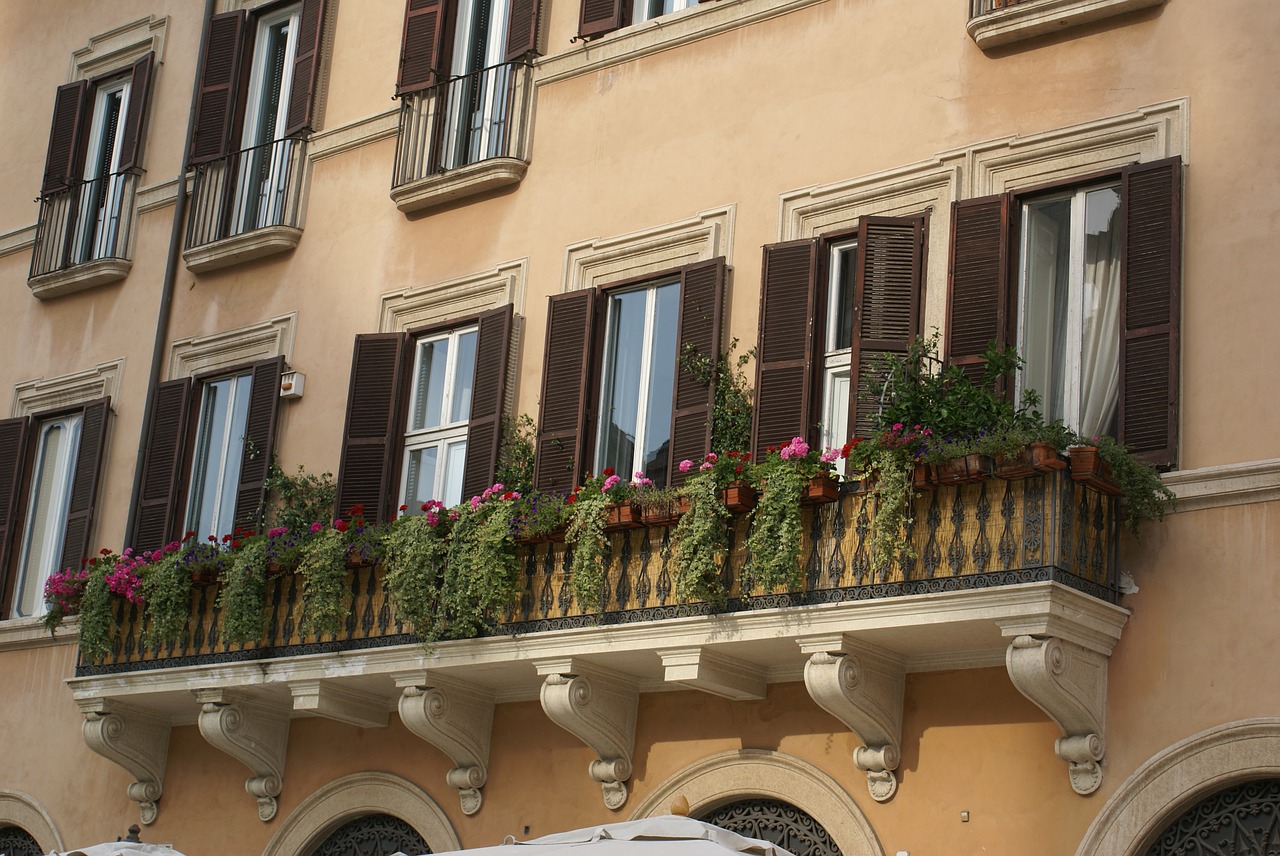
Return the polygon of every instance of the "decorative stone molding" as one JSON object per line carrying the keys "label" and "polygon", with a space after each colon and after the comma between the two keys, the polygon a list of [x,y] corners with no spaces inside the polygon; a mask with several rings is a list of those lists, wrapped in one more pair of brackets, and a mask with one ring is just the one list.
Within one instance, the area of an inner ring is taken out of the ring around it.
{"label": "decorative stone molding", "polygon": [[868,790],[873,799],[884,803],[896,793],[897,781],[894,773],[900,761],[903,701],[905,692],[905,661],[901,657],[866,644],[847,634],[797,638],[801,650],[810,656],[805,668],[805,685],[814,701],[848,727],[865,745],[852,753],[855,766],[866,773]]}
{"label": "decorative stone molding", "polygon": [[319,679],[307,679],[290,682],[289,687],[293,700],[293,710],[303,714],[320,716],[364,728],[383,727],[387,725],[389,710],[385,700],[379,695],[355,690],[336,681]]}
{"label": "decorative stone molding", "polygon": [[1174,511],[1180,513],[1204,509],[1280,500],[1280,459],[1265,460],[1171,472],[1163,476],[1163,482],[1177,495],[1177,505]]}
{"label": "decorative stone molding", "polygon": [[43,852],[64,851],[63,841],[48,811],[31,795],[13,790],[0,789],[0,826],[11,825],[19,827],[28,833],[40,846]]}
{"label": "decorative stone molding", "polygon": [[127,788],[128,797],[139,804],[141,822],[145,825],[153,824],[158,814],[157,803],[162,794],[171,726],[168,719],[101,698],[77,701],[85,719],[82,728],[83,738],[90,749],[125,769],[136,781]]}
{"label": "decorative stone molding", "polygon": [[249,362],[283,356],[289,363],[296,329],[297,316],[296,312],[274,317],[268,321],[228,331],[202,336],[175,340],[170,344],[169,367],[169,379],[192,377],[198,374],[235,367]]}
{"label": "decorative stone molding", "polygon": [[661,659],[666,681],[734,700],[764,699],[766,693],[766,675],[764,670],[753,664],[718,654],[703,646],[660,650],[656,652]]}
{"label": "decorative stone molding", "polygon": [[528,260],[524,258],[500,264],[494,268],[450,280],[381,295],[378,332],[399,332],[450,319],[472,315],[510,303],[518,315],[522,311],[527,279]]}
{"label": "decorative stone molding", "polygon": [[121,280],[126,277],[132,266],[131,259],[104,258],[74,265],[68,268],[48,273],[28,280],[28,285],[34,297],[44,300],[72,294],[98,286]]}
{"label": "decorative stone molding", "polygon": [[[139,214],[148,213],[155,210],[172,205],[176,202],[179,181],[177,177],[138,188],[135,204],[136,209]],[[184,184],[185,190],[189,195],[194,179],[194,173]]]}
{"label": "decorative stone molding", "polygon": [[21,382],[15,385],[13,401],[10,414],[12,418],[51,412],[109,396],[118,401],[121,377],[126,359],[122,357],[115,360],[100,363],[92,369],[49,378],[38,378]]}
{"label": "decorative stone molding", "polygon": [[1068,763],[1071,786],[1078,794],[1087,795],[1098,789],[1103,777],[1101,762],[1105,753],[1104,727],[1107,685],[1107,656],[1059,638],[1040,638],[1023,635],[1015,638],[1007,650],[1006,666],[1014,686],[1039,707],[1062,729],[1064,736],[1055,741],[1055,752],[1060,759]]}
{"label": "decorative stone molding", "polygon": [[484,160],[441,173],[431,175],[393,188],[389,195],[401,212],[411,213],[443,205],[458,199],[481,194],[517,184],[522,180],[527,171],[528,162],[516,158],[501,157]]}
{"label": "decorative stone molding", "polygon": [[544,678],[540,694],[543,710],[551,720],[579,739],[596,753],[598,759],[589,765],[589,777],[601,784],[606,807],[616,811],[625,804],[628,794],[627,780],[631,777],[638,698],[638,691],[634,680],[619,673],[588,665],[575,658],[534,661],[535,670]]}
{"label": "decorative stone molding", "polygon": [[274,225],[261,228],[185,250],[182,255],[188,269],[196,273],[203,273],[238,264],[269,255],[290,251],[296,247],[302,235],[302,229],[283,225]]}
{"label": "decorative stone molding", "polygon": [[43,617],[16,618],[0,620],[0,653],[22,649],[51,647],[59,645],[77,645],[79,616],[70,616],[57,628],[58,636],[51,632],[43,625]]}
{"label": "decorative stone molding", "polygon": [[168,17],[147,16],[125,24],[91,38],[86,46],[72,52],[68,81],[88,80],[135,62],[148,52],[154,52],[156,64],[164,64]]}
{"label": "decorative stone molding", "polygon": [[246,792],[257,799],[259,819],[265,822],[270,821],[278,811],[277,798],[282,790],[289,728],[287,713],[273,706],[220,689],[195,690],[195,696],[201,707],[198,724],[202,736],[213,746],[244,764],[253,774],[245,783]]}
{"label": "decorative stone molding", "polygon": [[1070,28],[1130,12],[1164,4],[1164,0],[1040,0],[1012,5],[971,18],[967,25],[967,31],[976,44],[984,50],[1066,30]]}
{"label": "decorative stone molding", "polygon": [[444,753],[456,766],[446,774],[446,782],[458,791],[462,811],[469,816],[475,814],[484,802],[481,789],[487,780],[487,765],[490,748],[494,699],[492,692],[456,679],[443,679],[424,671],[394,675],[397,686],[402,689],[399,705],[400,718],[409,730]]}
{"label": "decorative stone molding", "polygon": [[563,287],[565,292],[591,288],[722,256],[731,257],[736,206],[729,205],[721,208],[705,210],[688,219],[615,237],[596,238],[570,245],[567,250]]}
{"label": "decorative stone molding", "polygon": [[308,158],[313,163],[336,155],[343,154],[384,139],[395,137],[398,132],[399,107],[393,107],[385,111],[335,128],[313,134],[310,139],[307,152]]}
{"label": "decorative stone molding", "polygon": [[33,248],[37,226],[33,225],[19,228],[12,231],[0,234],[0,258],[5,256]]}

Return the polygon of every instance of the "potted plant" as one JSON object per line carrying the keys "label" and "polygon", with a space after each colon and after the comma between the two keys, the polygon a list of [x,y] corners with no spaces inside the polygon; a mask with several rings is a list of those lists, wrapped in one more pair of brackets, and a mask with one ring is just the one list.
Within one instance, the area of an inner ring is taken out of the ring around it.
{"label": "potted plant", "polygon": [[[141,568],[141,587],[148,618],[147,641],[153,646],[165,642],[175,642],[179,640],[189,617],[192,588],[192,564],[207,562],[205,545],[191,543],[189,536],[185,548],[182,542],[174,541],[148,554],[142,554],[148,563]],[[211,549],[218,552],[216,546]]]}
{"label": "potted plant", "polygon": [[563,541],[569,516],[565,493],[557,491],[540,492],[535,490],[526,496],[516,523],[517,531],[517,541],[530,544],[545,542]]}
{"label": "potted plant", "polygon": [[1098,455],[1110,471],[1110,477],[1125,500],[1122,509],[1124,514],[1123,523],[1137,537],[1140,524],[1143,520],[1162,520],[1166,511],[1176,506],[1176,496],[1163,482],[1155,467],[1135,457],[1125,446],[1109,436],[1101,436],[1092,438]]}
{"label": "potted plant", "polygon": [[404,514],[408,507],[402,507],[402,514],[387,531],[384,540],[386,572],[384,583],[398,620],[411,626],[427,646],[441,637],[444,629],[444,611],[442,607],[441,589],[451,544],[449,536],[454,517],[439,501],[429,500],[421,505],[420,514]]}
{"label": "potted plant", "polygon": [[241,533],[242,539],[232,541],[233,552],[228,558],[226,570],[223,575],[217,601],[221,614],[222,636],[228,644],[242,644],[259,641],[265,627],[265,595],[269,561],[269,543],[273,533],[278,537],[287,533],[288,529],[278,528],[265,535]]}
{"label": "potted plant", "polygon": [[814,453],[803,438],[796,437],[782,448],[769,448],[755,467],[755,477],[760,496],[752,515],[748,543],[751,559],[743,576],[742,587],[744,595],[758,585],[768,592],[778,587],[795,588],[799,583],[799,565],[802,528],[800,504],[813,480],[821,475],[829,479],[838,452],[828,449],[820,455]]}
{"label": "potted plant", "polygon": [[747,474],[744,460],[739,452],[720,454],[709,452],[697,466],[690,460],[680,461],[679,470],[687,475],[680,492],[687,501],[688,509],[679,519],[673,537],[677,596],[682,601],[703,600],[718,608],[724,604],[725,592],[719,574],[720,563],[727,559],[729,527],[733,513],[728,506],[729,492],[732,487],[735,506],[741,511],[755,504],[754,490],[743,482],[742,477]]}
{"label": "potted plant", "polygon": [[362,506],[353,506],[347,513],[353,518],[351,522],[338,517],[329,527],[317,522],[310,524],[309,530],[313,537],[308,540],[299,557],[298,572],[303,577],[303,595],[301,603],[301,625],[316,635],[336,635],[341,629],[348,613],[346,602],[346,579],[348,558],[351,553],[351,538],[348,533],[354,528],[361,531],[364,527]]}
{"label": "potted plant", "polygon": [[689,508],[689,500],[682,488],[672,487],[657,488],[650,480],[648,485],[639,482],[635,501],[639,505],[645,525],[652,527],[664,527],[676,524]]}
{"label": "potted plant", "polygon": [[476,635],[514,602],[519,593],[520,571],[514,534],[517,519],[521,513],[522,497],[518,491],[508,491],[502,483],[496,483],[461,506],[459,516],[454,520],[442,592],[448,636],[457,638]]}
{"label": "potted plant", "polygon": [[601,602],[604,597],[604,557],[611,507],[625,505],[634,510],[638,521],[640,509],[632,503],[638,485],[626,482],[610,466],[598,477],[589,476],[565,500],[570,506],[566,540],[572,546],[571,577],[573,590],[581,611],[587,613],[591,605]]}

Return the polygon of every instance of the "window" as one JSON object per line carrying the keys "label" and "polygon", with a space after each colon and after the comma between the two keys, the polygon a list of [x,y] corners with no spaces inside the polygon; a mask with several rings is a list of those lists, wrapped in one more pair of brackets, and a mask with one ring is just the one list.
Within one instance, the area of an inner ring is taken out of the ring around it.
{"label": "window", "polygon": [[649,20],[697,5],[700,0],[582,0],[580,8],[579,37],[586,39],[600,36],[631,24]]}
{"label": "window", "polygon": [[366,519],[382,521],[395,518],[399,504],[416,513],[426,499],[436,499],[449,505],[478,494],[494,483],[507,390],[507,374],[513,327],[513,307],[509,304],[469,319],[461,319],[412,334],[407,332],[368,334],[356,336],[338,482],[338,511],[344,512],[356,503],[364,506]]}
{"label": "window", "polygon": [[44,613],[44,585],[49,576],[65,567],[78,567],[88,552],[110,400],[101,398],[67,412],[0,421],[0,578],[4,617],[34,617]]}
{"label": "window", "polygon": [[697,5],[700,0],[633,0],[631,16],[631,22],[636,23],[649,20],[687,8]]}
{"label": "window", "polygon": [[1085,435],[1108,432],[1154,464],[1175,466],[1177,437],[1181,162],[1173,159],[1135,165],[1070,186],[962,201],[954,204],[947,351],[949,362],[979,372],[986,343],[1016,344],[1026,360],[1018,390],[1035,389],[1043,396],[1048,417],[1061,419]]}
{"label": "window", "polygon": [[704,383],[680,365],[679,355],[689,349],[718,358],[721,341],[721,314],[726,268],[722,258],[685,266],[639,283],[571,292],[551,297],[535,466],[535,481],[543,490],[570,489],[588,471],[599,472],[610,465],[623,476],[642,470],[658,484],[677,484],[683,479],[676,466],[683,459],[700,459],[710,448],[710,416],[715,383]]}
{"label": "window", "polygon": [[203,382],[199,391],[200,407],[186,508],[184,531],[195,531],[200,536],[224,534],[233,531],[241,464],[244,453],[252,375],[245,373]]}

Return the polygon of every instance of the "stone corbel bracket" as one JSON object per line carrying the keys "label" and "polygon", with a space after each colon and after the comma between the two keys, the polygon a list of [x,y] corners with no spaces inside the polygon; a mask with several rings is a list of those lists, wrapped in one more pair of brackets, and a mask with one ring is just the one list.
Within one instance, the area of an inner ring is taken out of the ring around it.
{"label": "stone corbel bracket", "polygon": [[628,798],[627,780],[631,777],[638,698],[638,690],[634,679],[584,663],[574,657],[533,662],[538,673],[544,680],[540,694],[543,710],[551,720],[579,739],[596,753],[597,759],[589,764],[588,775],[601,785],[606,807],[618,811]]}
{"label": "stone corbel bracket", "polygon": [[846,633],[798,638],[800,649],[809,656],[804,673],[806,687],[815,702],[842,722],[865,744],[854,751],[853,760],[856,767],[866,773],[869,794],[878,802],[888,801],[896,792],[898,783],[894,772],[899,764],[905,679],[905,662],[903,658],[861,642]]}
{"label": "stone corbel bracket", "polygon": [[481,807],[483,800],[481,789],[487,780],[487,768],[491,739],[494,699],[492,692],[455,679],[446,680],[423,670],[392,675],[402,692],[398,702],[400,718],[415,735],[443,752],[456,765],[446,775],[446,783],[458,791],[462,810],[467,815],[474,815]]}
{"label": "stone corbel bracket", "polygon": [[81,700],[77,702],[85,718],[82,729],[83,738],[90,749],[125,769],[136,779],[127,789],[128,797],[139,804],[141,823],[151,825],[159,815],[157,803],[162,793],[171,727],[169,720],[100,698]]}
{"label": "stone corbel bracket", "polygon": [[200,732],[208,743],[244,764],[253,774],[245,783],[246,792],[257,799],[259,819],[264,822],[270,821],[278,811],[277,798],[282,790],[289,729],[289,717],[287,709],[253,700],[223,689],[195,690],[196,699],[201,705],[198,723]]}
{"label": "stone corbel bracket", "polygon": [[1103,774],[1101,763],[1105,752],[1104,733],[1108,658],[1102,653],[1056,637],[1047,638],[1021,635],[1015,637],[1006,652],[1006,665],[1012,682],[1019,691],[1038,706],[1062,729],[1064,736],[1055,741],[1055,754],[1068,764],[1069,778],[1073,790],[1082,795],[1093,793],[1101,785]]}

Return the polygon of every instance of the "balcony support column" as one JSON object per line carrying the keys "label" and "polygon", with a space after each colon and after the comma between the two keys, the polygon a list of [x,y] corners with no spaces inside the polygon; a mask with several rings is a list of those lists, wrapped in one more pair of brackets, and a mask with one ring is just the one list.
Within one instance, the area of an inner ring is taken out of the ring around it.
{"label": "balcony support column", "polygon": [[903,658],[860,642],[847,633],[798,638],[800,649],[809,656],[804,673],[806,687],[815,702],[846,725],[865,745],[854,750],[853,760],[856,767],[866,773],[869,794],[877,801],[884,802],[893,797],[897,788],[895,771],[899,763],[905,678],[905,662]]}
{"label": "balcony support column", "polygon": [[443,752],[456,765],[446,775],[446,783],[457,790],[464,815],[474,815],[483,803],[482,787],[487,780],[487,765],[490,748],[494,702],[493,693],[455,679],[444,680],[425,671],[394,674],[395,684],[403,690],[398,704],[401,721],[417,736]]}
{"label": "balcony support column", "polygon": [[1076,794],[1087,795],[1097,790],[1103,779],[1102,762],[1105,750],[1104,736],[1108,656],[1058,637],[1016,636],[1006,651],[1006,665],[1012,682],[1020,692],[1044,711],[1061,729],[1064,736],[1055,741],[1055,754],[1068,765],[1070,783]]}
{"label": "balcony support column", "polygon": [[588,775],[601,786],[606,807],[616,811],[625,804],[629,792],[626,782],[631,776],[638,697],[635,679],[586,664],[571,657],[562,659],[534,661],[535,669],[544,679],[540,694],[543,710],[552,721],[572,734],[594,751],[598,758],[588,766]]}
{"label": "balcony support column", "polygon": [[90,749],[125,769],[136,779],[127,789],[128,797],[139,804],[141,823],[151,825],[158,816],[158,801],[162,794],[171,726],[168,719],[99,698],[77,701],[85,719],[82,728],[83,738]]}
{"label": "balcony support column", "polygon": [[256,798],[260,821],[267,822],[274,818],[278,808],[276,799],[282,790],[289,725],[288,712],[274,706],[250,700],[225,689],[195,690],[196,699],[201,705],[198,723],[201,734],[210,744],[244,764],[253,774],[245,783],[246,792]]}

